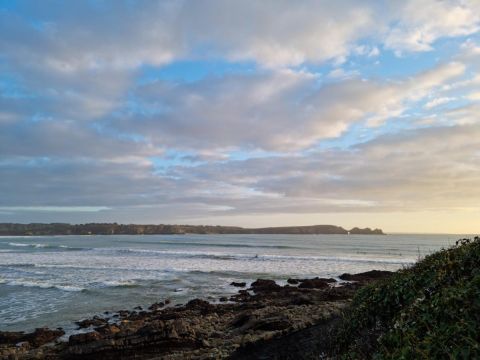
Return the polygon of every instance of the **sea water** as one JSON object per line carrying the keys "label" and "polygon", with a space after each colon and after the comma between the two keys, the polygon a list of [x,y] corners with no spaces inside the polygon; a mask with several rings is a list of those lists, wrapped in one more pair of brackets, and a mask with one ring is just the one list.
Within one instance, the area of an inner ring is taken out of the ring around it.
{"label": "sea water", "polygon": [[0,330],[29,330],[40,326],[74,328],[73,321],[107,312],[147,305],[169,298],[173,304],[184,303],[190,299],[198,297],[212,301],[235,293],[238,289],[228,285],[233,281],[249,283],[258,278],[271,278],[284,283],[288,277],[337,277],[345,272],[356,273],[374,269],[393,270],[409,266],[422,257],[438,249],[452,245],[461,235],[390,235],[380,236],[358,235],[121,235],[103,236],[54,236],[0,237]]}

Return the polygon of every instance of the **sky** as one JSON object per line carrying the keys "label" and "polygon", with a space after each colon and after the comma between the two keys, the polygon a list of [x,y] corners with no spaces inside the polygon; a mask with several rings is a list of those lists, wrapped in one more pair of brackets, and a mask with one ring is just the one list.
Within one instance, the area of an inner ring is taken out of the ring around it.
{"label": "sky", "polygon": [[36,1],[0,0],[0,222],[93,222],[215,224],[254,227],[323,224],[382,228],[385,232],[436,233],[480,233],[480,0],[407,0],[389,1],[257,0],[136,1],[132,0]]}

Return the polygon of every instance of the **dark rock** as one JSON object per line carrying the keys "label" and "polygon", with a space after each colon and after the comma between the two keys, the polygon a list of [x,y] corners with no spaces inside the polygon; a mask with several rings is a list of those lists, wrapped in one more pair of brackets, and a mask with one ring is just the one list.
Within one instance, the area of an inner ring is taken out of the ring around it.
{"label": "dark rock", "polygon": [[176,333],[181,336],[194,336],[195,332],[194,331],[186,321],[182,319],[178,319],[174,320],[173,325],[172,325],[175,330]]}
{"label": "dark rock", "polygon": [[228,300],[228,298],[226,297],[220,297],[219,300],[221,302],[227,302]]}
{"label": "dark rock", "polygon": [[37,328],[34,332],[26,335],[23,340],[29,342],[32,346],[37,347],[47,343],[49,343],[64,335],[66,333],[62,330],[54,330],[46,328]]}
{"label": "dark rock", "polygon": [[49,343],[64,335],[65,333],[64,331],[59,329],[37,328],[34,332],[25,334],[24,332],[0,332],[0,344],[15,344],[23,342],[27,342],[34,347],[38,347],[45,344]]}
{"label": "dark rock", "polygon": [[255,291],[275,290],[281,288],[274,280],[264,279],[257,279],[256,281],[251,284],[251,288]]}
{"label": "dark rock", "polygon": [[83,344],[91,342],[100,340],[102,339],[102,335],[98,332],[96,331],[92,331],[94,332],[83,333],[72,335],[69,338],[68,344],[72,345]]}
{"label": "dark rock", "polygon": [[297,296],[292,299],[290,303],[293,305],[298,305],[296,306],[303,305],[313,305],[314,303],[310,297],[304,296]]}
{"label": "dark rock", "polygon": [[230,297],[230,301],[237,302],[247,302],[251,297],[251,295],[246,291],[242,292],[242,289],[239,293]]}
{"label": "dark rock", "polygon": [[[105,319],[96,316],[91,319],[87,319],[76,322],[76,323],[79,327],[80,328],[87,328],[92,326],[97,327],[102,326],[108,323],[109,322]],[[122,312],[118,312],[120,313],[121,316],[122,314]]]}
{"label": "dark rock", "polygon": [[138,334],[148,336],[156,333],[165,332],[165,324],[164,322],[160,320],[156,320],[149,323],[142,327],[138,330]]}
{"label": "dark rock", "polygon": [[163,302],[159,302],[152,304],[148,309],[148,310],[153,311],[155,311],[160,309],[164,307],[165,305],[165,303]]}
{"label": "dark rock", "polygon": [[260,319],[251,327],[255,330],[270,331],[274,331],[283,330],[288,328],[292,325],[287,319],[277,318],[269,318],[265,319]]}
{"label": "dark rock", "polygon": [[118,333],[121,331],[119,327],[117,325],[113,324],[109,324],[104,326],[96,328],[95,329],[96,331],[102,335],[110,336]]}
{"label": "dark rock", "polygon": [[231,326],[235,328],[238,328],[243,326],[253,318],[253,316],[251,313],[247,312],[248,313],[242,313],[235,317],[231,323]]}
{"label": "dark rock", "polygon": [[321,279],[308,279],[306,280],[301,282],[298,288],[313,289],[319,289],[328,288],[329,286],[329,284],[325,281]]}
{"label": "dark rock", "polygon": [[0,344],[15,344],[22,341],[23,337],[25,336],[25,332],[6,332],[0,331]]}
{"label": "dark rock", "polygon": [[307,279],[309,278],[303,279],[295,279],[299,282],[304,282],[310,280],[320,280],[329,283],[334,283],[337,281],[333,278],[326,278],[314,277],[316,278]]}
{"label": "dark rock", "polygon": [[287,281],[288,284],[290,284],[294,285],[299,283],[299,280],[297,279],[289,278]]}
{"label": "dark rock", "polygon": [[213,310],[214,306],[207,301],[199,299],[194,299],[190,301],[185,305],[186,310],[187,309],[192,310],[199,310],[203,312]]}
{"label": "dark rock", "polygon": [[246,282],[231,282],[230,285],[236,287],[244,287],[246,286]]}
{"label": "dark rock", "polygon": [[130,311],[126,310],[122,310],[118,311],[119,316],[122,317],[128,317],[130,315]]}
{"label": "dark rock", "polygon": [[340,276],[340,279],[347,281],[354,281],[365,282],[377,280],[387,278],[389,277],[394,273],[389,271],[371,270],[373,271],[369,271],[361,273],[355,274],[351,274],[345,273]]}

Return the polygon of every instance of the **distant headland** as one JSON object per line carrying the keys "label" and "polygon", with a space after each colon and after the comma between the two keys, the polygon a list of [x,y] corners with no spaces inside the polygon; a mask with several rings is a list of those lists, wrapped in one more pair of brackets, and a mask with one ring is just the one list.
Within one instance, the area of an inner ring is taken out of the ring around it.
{"label": "distant headland", "polygon": [[373,235],[384,235],[383,231],[379,229],[361,228],[355,227],[348,231],[341,226],[327,225],[297,226],[254,228],[248,228],[228,226],[192,225],[167,225],[163,224],[155,225],[104,223],[70,224],[64,223],[32,223],[28,224],[10,223],[0,223],[0,236],[18,236],[41,235],[156,235],[189,234],[285,234],[300,235],[323,234],[350,234]]}

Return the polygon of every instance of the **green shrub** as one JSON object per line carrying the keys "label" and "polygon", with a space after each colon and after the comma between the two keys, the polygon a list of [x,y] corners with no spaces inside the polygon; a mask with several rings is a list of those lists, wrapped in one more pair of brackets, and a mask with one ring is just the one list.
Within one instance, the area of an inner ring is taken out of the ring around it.
{"label": "green shrub", "polygon": [[411,268],[400,270],[391,277],[363,288],[354,297],[351,308],[345,313],[343,322],[335,336],[335,346],[333,356],[346,359],[465,359],[480,358],[480,238],[476,237],[473,241],[466,239],[459,240],[454,247],[437,252],[420,261]]}

